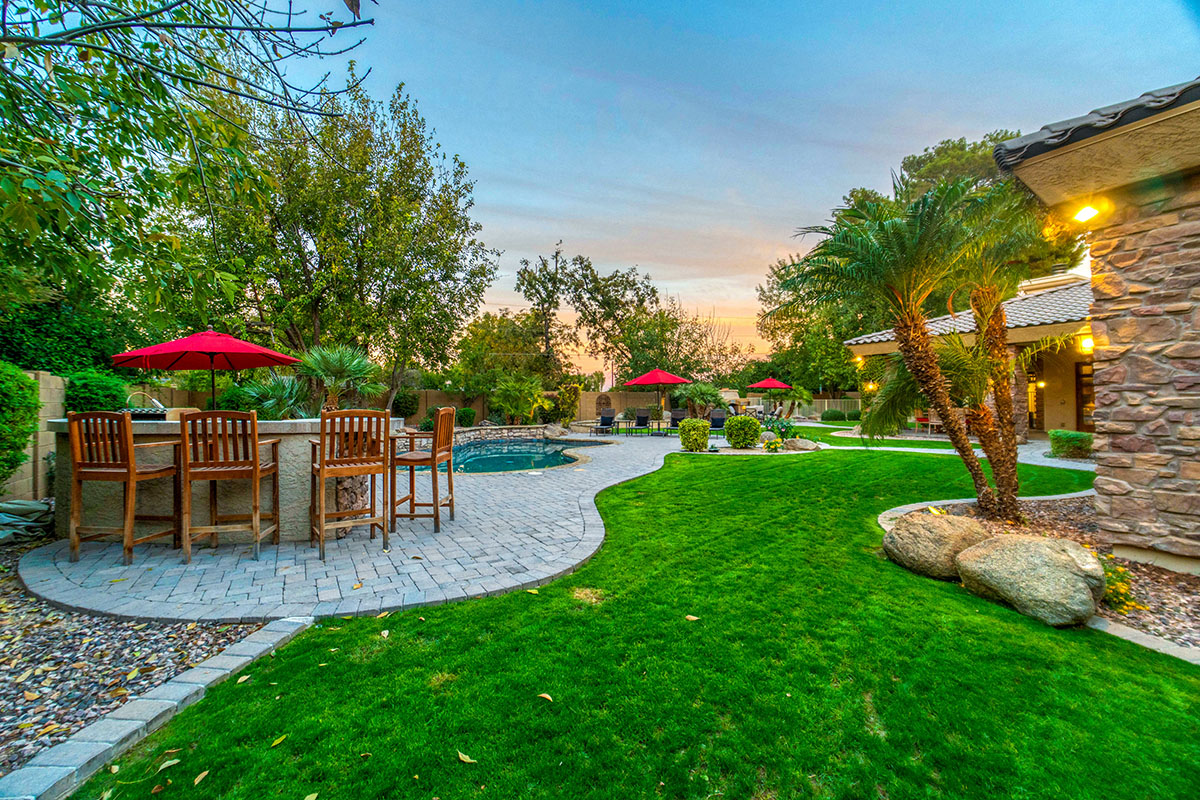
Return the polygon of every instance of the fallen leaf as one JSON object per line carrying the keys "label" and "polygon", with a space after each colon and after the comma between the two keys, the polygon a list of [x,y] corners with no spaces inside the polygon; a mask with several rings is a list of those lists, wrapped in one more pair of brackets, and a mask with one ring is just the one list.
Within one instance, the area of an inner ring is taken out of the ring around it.
{"label": "fallen leaf", "polygon": [[370,758],[373,755],[369,752],[363,752],[365,753],[360,753],[360,757],[366,759]]}
{"label": "fallen leaf", "polygon": [[384,611],[377,615],[376,619],[383,618],[384,618],[388,616],[390,612],[386,611]]}
{"label": "fallen leaf", "polygon": [[330,648],[329,651],[330,653],[334,653],[338,651],[341,648]]}
{"label": "fallen leaf", "polygon": [[411,557],[414,560],[423,560],[423,558],[422,557],[418,555],[415,555]]}
{"label": "fallen leaf", "polygon": [[33,674],[33,669],[28,669],[13,681],[18,684],[23,682]]}
{"label": "fallen leaf", "polygon": [[196,776],[194,780],[193,785],[197,785],[210,773],[207,769]]}
{"label": "fallen leaf", "polygon": [[119,579],[114,579],[109,582],[114,583],[124,581],[128,579],[126,578],[117,578]]}
{"label": "fallen leaf", "polygon": [[109,772],[116,775],[119,771],[119,765],[114,764],[109,767]]}
{"label": "fallen leaf", "polygon": [[354,584],[352,588],[355,590],[360,589],[361,589],[363,585],[360,581],[359,583]]}
{"label": "fallen leaf", "polygon": [[171,749],[164,751],[164,755],[168,755],[176,753],[181,752],[181,748],[173,748],[175,749]]}
{"label": "fallen leaf", "polygon": [[169,759],[161,764],[156,772],[156,774],[177,764],[180,763],[180,759]]}
{"label": "fallen leaf", "polygon": [[129,672],[126,676],[128,680],[132,680],[139,676],[139,670],[136,666],[134,669]]}
{"label": "fallen leaf", "polygon": [[327,666],[327,663],[320,663],[319,662],[318,667],[322,667]]}
{"label": "fallen leaf", "polygon": [[424,622],[425,620],[425,618],[423,617],[418,617],[419,621]]}
{"label": "fallen leaf", "polygon": [[100,796],[100,800],[110,800],[113,794],[114,790],[115,789],[111,788],[106,790]]}
{"label": "fallen leaf", "polygon": [[238,678],[237,681],[238,684],[244,683],[250,679],[250,675],[245,675]]}
{"label": "fallen leaf", "polygon": [[553,700],[551,696],[547,693],[542,693],[538,695],[536,695],[540,698],[542,698],[548,701],[553,702]]}
{"label": "fallen leaf", "polygon": [[164,790],[164,786],[160,784],[154,786],[151,790],[151,794],[156,794]]}
{"label": "fallen leaf", "polygon": [[313,793],[308,795],[303,799],[306,800],[317,800],[318,794],[319,793]]}
{"label": "fallen leaf", "polygon": [[39,699],[40,695],[26,690],[23,694],[26,701],[30,701],[31,702]]}
{"label": "fallen leaf", "polygon": [[699,617],[691,615],[686,615],[685,618],[688,621],[695,621],[699,620]]}
{"label": "fallen leaf", "polygon": [[460,751],[458,751],[457,754],[459,760],[464,763],[476,763],[478,762]]}
{"label": "fallen leaf", "polygon": [[381,631],[380,636],[383,638],[388,638],[389,636],[389,630],[385,629],[385,630]]}
{"label": "fallen leaf", "polygon": [[287,734],[284,734],[272,742],[271,746],[272,748],[277,746],[281,743],[287,738]]}
{"label": "fallen leaf", "polygon": [[526,592],[530,594],[536,595],[540,592],[536,589],[527,589]]}

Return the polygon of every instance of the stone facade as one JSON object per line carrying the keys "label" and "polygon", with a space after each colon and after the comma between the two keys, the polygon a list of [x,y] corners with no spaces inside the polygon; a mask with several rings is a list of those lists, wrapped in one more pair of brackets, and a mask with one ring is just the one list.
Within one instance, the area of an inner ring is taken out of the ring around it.
{"label": "stone facade", "polygon": [[1200,269],[1200,175],[1130,188],[1113,197],[1114,214],[1090,234],[1094,296],[1092,329],[1095,345],[1097,504],[1100,528],[1115,545],[1194,558],[1200,557]]}

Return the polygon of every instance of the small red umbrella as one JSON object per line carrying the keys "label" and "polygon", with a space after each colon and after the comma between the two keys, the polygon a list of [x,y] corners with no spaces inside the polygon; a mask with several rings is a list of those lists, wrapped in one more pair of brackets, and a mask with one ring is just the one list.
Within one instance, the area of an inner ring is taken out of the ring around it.
{"label": "small red umbrella", "polygon": [[626,382],[624,386],[634,386],[652,388],[663,390],[668,386],[691,383],[692,381],[656,368],[638,377]]}
{"label": "small red umbrella", "polygon": [[269,366],[280,366],[298,363],[299,359],[236,338],[228,334],[214,331],[210,328],[183,338],[112,356],[113,367],[171,370],[209,370],[212,397],[215,407],[215,369],[232,370]]}
{"label": "small red umbrella", "polygon": [[769,378],[748,386],[749,389],[765,389],[784,390],[794,388],[791,386],[773,378]]}

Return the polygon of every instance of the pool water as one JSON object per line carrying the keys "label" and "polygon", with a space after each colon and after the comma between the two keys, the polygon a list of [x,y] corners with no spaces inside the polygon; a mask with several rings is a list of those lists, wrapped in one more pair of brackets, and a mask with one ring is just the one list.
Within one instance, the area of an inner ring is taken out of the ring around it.
{"label": "pool water", "polygon": [[459,445],[454,447],[454,468],[456,473],[482,473],[545,469],[575,462],[576,458],[566,454],[565,450],[606,444],[598,441],[532,439],[528,440],[479,440]]}

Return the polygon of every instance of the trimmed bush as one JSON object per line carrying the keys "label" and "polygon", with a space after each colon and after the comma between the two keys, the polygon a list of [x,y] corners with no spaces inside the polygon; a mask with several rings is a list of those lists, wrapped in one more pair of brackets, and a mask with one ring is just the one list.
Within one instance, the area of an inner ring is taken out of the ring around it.
{"label": "trimmed bush", "polygon": [[694,452],[705,452],[708,448],[710,424],[707,420],[688,418],[679,422],[679,433],[682,446],[685,451]]}
{"label": "trimmed bush", "polygon": [[38,384],[17,367],[6,362],[0,362],[0,488],[28,457],[24,451],[32,434],[37,430],[40,405]]}
{"label": "trimmed bush", "polygon": [[554,413],[554,421],[563,426],[568,426],[576,417],[582,389],[578,384],[563,384],[558,387],[553,409]]}
{"label": "trimmed bush", "polygon": [[476,411],[470,407],[464,407],[457,410],[456,415],[456,423],[458,427],[468,428],[473,426],[476,416]]}
{"label": "trimmed bush", "polygon": [[861,420],[862,414],[861,410],[857,409],[852,409],[854,410],[847,411],[845,416],[848,421],[857,421]]}
{"label": "trimmed bush", "polygon": [[829,408],[821,413],[821,421],[845,421],[847,417],[846,413],[838,409]]}
{"label": "trimmed bush", "polygon": [[405,389],[401,389],[395,395],[392,402],[392,414],[399,417],[409,418],[415,415],[419,408],[419,398],[415,392]]}
{"label": "trimmed bush", "polygon": [[1093,437],[1091,433],[1069,430],[1049,430],[1049,437],[1051,445],[1051,454],[1056,457],[1071,458],[1090,458],[1092,451]]}
{"label": "trimmed bush", "polygon": [[730,447],[737,449],[754,448],[760,440],[761,428],[759,420],[746,416],[738,416],[727,419],[725,423],[725,437]]}
{"label": "trimmed bush", "polygon": [[127,395],[125,383],[114,374],[95,370],[85,370],[70,376],[65,392],[64,403],[67,411],[76,412],[103,411],[116,411],[126,406]]}
{"label": "trimmed bush", "polygon": [[[254,397],[246,388],[234,385],[227,390],[217,395],[216,400],[216,409],[238,411],[249,411],[258,409],[258,405]],[[212,408],[212,399],[206,401],[206,408]]]}

